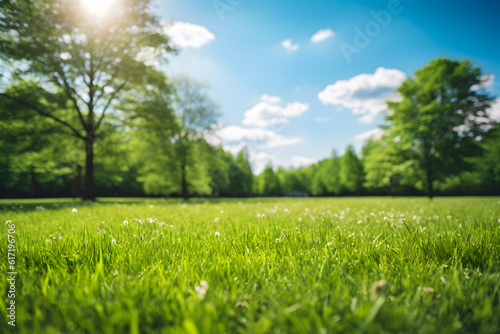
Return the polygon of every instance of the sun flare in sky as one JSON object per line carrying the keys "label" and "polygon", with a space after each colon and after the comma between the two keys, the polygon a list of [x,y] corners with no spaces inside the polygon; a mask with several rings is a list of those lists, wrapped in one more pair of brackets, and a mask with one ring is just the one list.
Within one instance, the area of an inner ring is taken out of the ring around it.
{"label": "sun flare in sky", "polygon": [[110,11],[110,10],[115,3],[115,0],[80,0],[82,6],[88,14],[92,15],[92,16],[97,18],[101,18]]}

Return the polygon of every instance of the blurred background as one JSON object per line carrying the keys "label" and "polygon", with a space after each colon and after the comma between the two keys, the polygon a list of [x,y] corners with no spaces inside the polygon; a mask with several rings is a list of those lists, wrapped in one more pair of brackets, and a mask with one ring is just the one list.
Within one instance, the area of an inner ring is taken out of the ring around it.
{"label": "blurred background", "polygon": [[122,0],[5,0],[0,5],[0,197],[79,197],[92,200],[99,196],[243,197],[258,196],[470,195],[500,195],[500,102],[498,92],[500,42],[498,38],[500,5],[497,1],[308,1],[200,0],[170,1]]}

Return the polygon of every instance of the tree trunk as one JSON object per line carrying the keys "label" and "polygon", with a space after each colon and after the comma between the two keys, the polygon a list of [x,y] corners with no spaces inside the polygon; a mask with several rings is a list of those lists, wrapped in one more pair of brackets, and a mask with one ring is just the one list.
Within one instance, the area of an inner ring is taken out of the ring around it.
{"label": "tree trunk", "polygon": [[77,173],[74,179],[73,180],[71,190],[71,196],[74,198],[82,196],[81,188],[82,178],[82,166],[78,164],[77,166],[76,173]]}
{"label": "tree trunk", "polygon": [[182,163],[181,170],[181,179],[182,193],[182,197],[187,200],[189,198],[188,187],[186,177],[186,164],[184,163]]}
{"label": "tree trunk", "polygon": [[427,176],[428,192],[428,196],[431,200],[432,199],[434,195],[433,184],[433,180],[432,169],[430,168],[428,168],[426,172]]}
{"label": "tree trunk", "polygon": [[84,189],[84,193],[82,198],[85,200],[95,200],[94,177],[94,164],[93,159],[94,155],[93,146],[93,140],[88,139],[85,141],[86,145],[86,163],[85,170]]}
{"label": "tree trunk", "polygon": [[30,198],[34,198],[36,194],[37,184],[36,177],[35,168],[36,167],[32,166],[30,168],[30,179],[29,196]]}

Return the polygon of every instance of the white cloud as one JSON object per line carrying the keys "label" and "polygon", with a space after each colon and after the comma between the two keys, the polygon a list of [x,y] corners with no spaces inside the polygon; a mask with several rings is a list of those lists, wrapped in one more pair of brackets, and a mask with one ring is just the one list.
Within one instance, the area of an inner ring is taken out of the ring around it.
{"label": "white cloud", "polygon": [[494,82],[494,74],[486,74],[481,76],[482,83],[478,85],[473,85],[471,86],[471,90],[475,90],[483,88],[488,88],[492,86]]}
{"label": "white cloud", "polygon": [[292,156],[292,166],[295,168],[306,167],[313,164],[317,162],[317,160],[301,156],[297,156],[296,155]]}
{"label": "white cloud", "polygon": [[263,172],[263,171],[270,163],[273,164],[276,162],[276,158],[272,155],[266,152],[259,152],[255,154],[250,154],[250,155],[249,159],[252,166],[252,171],[257,175]]}
{"label": "white cloud", "polygon": [[286,146],[292,145],[301,141],[301,138],[289,138],[270,130],[258,128],[245,128],[235,125],[231,125],[217,130],[217,135],[223,143],[234,143],[231,145],[239,145],[243,142],[250,143],[251,146],[259,146],[267,148]]}
{"label": "white cloud", "polygon": [[263,94],[260,99],[261,101],[274,104],[280,103],[282,101],[280,97],[271,96],[267,94]]}
{"label": "white cloud", "polygon": [[287,138],[281,135],[276,135],[279,137],[271,139],[266,145],[266,147],[271,148],[277,147],[288,146],[293,145],[302,141],[302,139],[296,137],[292,138]]}
{"label": "white cloud", "polygon": [[309,105],[304,103],[298,102],[289,103],[284,107],[280,106],[281,98],[267,95],[262,95],[260,102],[250,109],[245,112],[243,123],[246,125],[255,125],[262,128],[267,127],[271,125],[284,124],[288,123],[290,118],[298,117],[309,109]]}
{"label": "white cloud", "polygon": [[321,29],[316,32],[311,38],[311,42],[313,43],[317,43],[322,42],[329,38],[331,38],[335,36],[334,32],[329,28],[325,28],[327,29]]}
{"label": "white cloud", "polygon": [[498,98],[491,103],[491,107],[487,112],[490,118],[497,122],[500,122],[500,98]]}
{"label": "white cloud", "polygon": [[184,22],[176,21],[178,22],[164,24],[164,30],[166,34],[170,37],[173,43],[182,48],[199,48],[204,45],[215,39],[215,37],[206,27],[199,25],[193,24],[188,22]]}
{"label": "white cloud", "polygon": [[232,145],[224,145],[223,147],[224,151],[231,153],[234,157],[235,156],[242,150],[247,147],[247,144],[244,142],[240,142],[240,143]]}
{"label": "white cloud", "polygon": [[362,123],[371,123],[375,119],[376,115],[385,110],[387,101],[396,101],[400,99],[399,95],[395,91],[406,79],[405,73],[395,69],[387,69],[379,66],[374,74],[360,74],[347,80],[341,80],[329,85],[317,95],[321,102],[326,105],[329,104],[340,107],[351,109],[354,114],[363,116],[358,120]]}
{"label": "white cloud", "polygon": [[356,140],[360,141],[364,141],[370,139],[378,140],[379,139],[383,136],[384,132],[385,131],[379,128],[374,128],[376,129],[373,129],[357,135],[355,137]]}
{"label": "white cloud", "polygon": [[293,44],[291,39],[286,39],[282,41],[281,44],[284,48],[290,51],[295,51],[300,47],[296,44]]}

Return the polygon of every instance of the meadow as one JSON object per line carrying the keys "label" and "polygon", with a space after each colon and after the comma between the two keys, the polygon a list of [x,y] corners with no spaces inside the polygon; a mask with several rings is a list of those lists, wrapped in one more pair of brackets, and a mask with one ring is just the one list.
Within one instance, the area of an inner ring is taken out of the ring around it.
{"label": "meadow", "polygon": [[[1,321],[0,332],[33,333],[375,333],[389,332],[426,333],[500,333],[500,197],[411,198],[324,198],[194,199],[188,201],[157,199],[101,199],[94,203],[60,199],[32,200],[0,200],[0,209],[3,223],[0,241],[3,257],[0,267],[3,278],[9,270],[7,261],[8,225],[15,224],[16,270],[16,327],[7,326],[7,321]],[[9,282],[2,278],[0,288],[6,306]],[[1,306],[2,317],[7,320],[7,307]]]}

